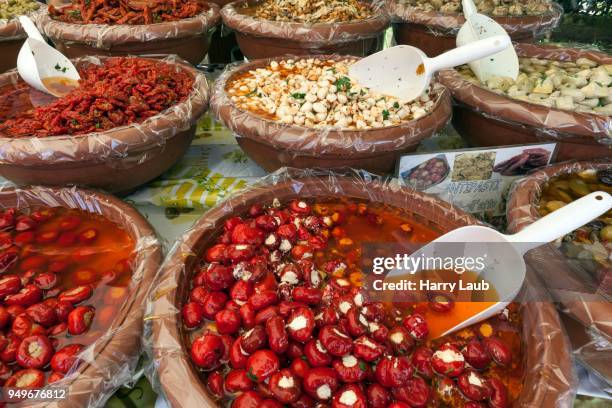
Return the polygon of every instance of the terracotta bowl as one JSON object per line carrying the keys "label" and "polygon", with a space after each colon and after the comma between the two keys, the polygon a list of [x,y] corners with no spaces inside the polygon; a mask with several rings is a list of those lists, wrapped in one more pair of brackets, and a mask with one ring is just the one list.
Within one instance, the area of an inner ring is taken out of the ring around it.
{"label": "terracotta bowl", "polygon": [[258,1],[250,0],[238,0],[227,5],[220,11],[224,24],[236,32],[236,38],[242,52],[248,59],[268,58],[287,55],[334,54],[346,54],[360,56],[368,55],[381,49],[384,32],[389,25],[389,18],[383,10],[378,10],[372,18],[361,21],[341,23],[324,23],[309,25],[300,23],[280,22],[257,19],[241,13],[240,8],[246,4],[253,5]]}
{"label": "terracotta bowl", "polygon": [[104,399],[120,385],[113,381],[126,369],[125,364],[135,364],[140,353],[143,328],[142,322],[146,296],[162,259],[162,251],[154,231],[148,223],[135,209],[118,198],[97,191],[70,188],[39,187],[9,188],[0,190],[0,208],[15,207],[22,209],[35,206],[48,206],[74,208],[101,215],[122,227],[137,243],[137,250],[134,262],[134,275],[129,297],[119,311],[107,333],[112,333],[97,340],[93,347],[93,354],[87,354],[86,361],[77,368],[78,376],[71,377],[63,385],[67,387],[67,399],[54,402],[37,403],[30,401],[21,405],[31,407],[84,407]]}
{"label": "terracotta bowl", "polygon": [[[550,244],[531,251],[526,255],[526,260],[545,282],[554,282],[549,290],[561,305],[561,309],[587,327],[595,327],[612,341],[612,326],[610,319],[612,308],[609,291],[606,295],[603,285],[592,284],[596,280],[591,276],[584,276],[588,272],[575,268],[561,252]],[[612,169],[612,158],[608,158],[596,161],[569,162],[551,166],[535,172],[517,182],[514,186],[508,201],[507,208],[508,230],[514,234],[540,217],[537,207],[539,202],[542,186],[551,178],[562,174],[573,173],[591,169]],[[612,278],[612,272],[608,272],[607,277],[608,283]]]}
{"label": "terracotta bowl", "polygon": [[[186,100],[161,113],[142,122],[88,135],[67,135],[42,138],[10,138],[0,137],[0,175],[18,184],[65,185],[76,185],[100,188],[118,194],[126,194],[163,173],[183,156],[195,134],[197,120],[207,110],[209,93],[205,77],[186,63],[174,62],[196,78],[192,92]],[[0,75],[0,89],[18,80],[18,73],[14,70]]]}
{"label": "terracotta bowl", "polygon": [[205,11],[194,17],[172,22],[167,22],[144,25],[124,25],[72,24],[59,21],[52,19],[46,10],[37,17],[37,24],[40,30],[53,42],[57,49],[70,58],[75,58],[92,55],[118,56],[125,55],[164,55],[175,54],[194,65],[198,64],[204,59],[210,45],[210,37],[212,30],[218,23],[220,19],[218,4],[203,2],[206,6]]}
{"label": "terracotta bowl", "polygon": [[[189,284],[197,262],[197,255],[213,242],[216,236],[223,228],[223,221],[229,217],[246,213],[252,204],[269,202],[276,198],[282,202],[301,197],[324,198],[344,196],[362,200],[378,202],[405,209],[410,216],[427,226],[442,233],[461,226],[478,223],[473,217],[438,199],[410,189],[396,185],[392,186],[375,179],[366,180],[339,176],[331,179],[329,173],[320,178],[312,176],[289,181],[282,177],[273,185],[248,189],[225,201],[198,220],[191,231],[185,235],[160,270],[160,282],[151,293],[152,350],[161,387],[172,407],[216,406],[214,400],[210,398],[198,370],[191,364],[187,347],[187,334],[183,331],[180,317],[181,303],[189,291]],[[526,367],[530,367],[524,380],[526,386],[517,406],[553,407],[559,396],[567,397],[570,393],[571,362],[564,334],[561,330],[558,316],[552,304],[527,302],[523,308]]]}
{"label": "terracotta bowl", "polygon": [[[438,12],[417,10],[411,7],[401,4],[396,0],[388,0],[387,5],[389,13],[392,17],[395,40],[399,44],[406,44],[414,46],[422,50],[430,57],[435,56],[456,47],[456,34],[465,22],[464,14],[446,14]],[[496,21],[501,25],[515,42],[533,42],[542,37],[555,28],[559,23],[563,12],[561,7],[553,2],[553,6],[549,13],[537,16],[503,17],[495,17]]]}
{"label": "terracotta bowl", "polygon": [[[612,127],[612,117],[587,113],[562,110],[522,101],[498,94],[465,80],[454,70],[444,70],[439,75],[439,81],[448,87],[457,103],[454,109],[453,126],[471,146],[498,146],[545,142],[558,142],[557,161],[590,159],[612,155],[611,131]],[[584,56],[601,64],[612,64],[612,56],[601,53],[577,49],[540,46],[528,44],[515,44],[518,55],[522,57],[533,57],[564,61],[573,61]]]}
{"label": "terracotta bowl", "polygon": [[21,26],[18,20],[12,20],[4,24],[0,24],[0,55],[3,55],[0,59],[0,74],[8,70],[16,67],[17,57],[23,43],[25,41],[26,35]]}
{"label": "terracotta bowl", "polygon": [[[450,117],[452,109],[448,91],[441,86],[436,89],[437,101],[430,113],[418,119],[395,126],[368,130],[323,130],[294,125],[287,125],[261,117],[236,107],[225,93],[226,84],[239,75],[250,70],[265,66],[273,60],[281,61],[281,58],[251,61],[237,67],[216,81],[211,106],[216,115],[237,135],[237,142],[250,158],[266,170],[273,171],[285,166],[304,168],[318,167],[325,168],[350,167],[367,170],[374,173],[391,173],[394,169],[396,159],[404,153],[414,151],[420,142],[444,127]],[[312,56],[308,58],[336,59],[343,58],[336,56]]]}

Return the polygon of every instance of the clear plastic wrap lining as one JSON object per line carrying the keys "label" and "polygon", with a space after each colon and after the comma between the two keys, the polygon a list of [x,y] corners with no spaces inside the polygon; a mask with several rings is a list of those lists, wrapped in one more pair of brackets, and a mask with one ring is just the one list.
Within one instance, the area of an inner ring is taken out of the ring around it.
{"label": "clear plastic wrap lining", "polygon": [[[387,9],[394,23],[408,23],[426,27],[427,31],[435,36],[440,36],[455,37],[461,27],[466,21],[463,14],[448,14],[435,11],[424,11],[402,3],[396,0],[387,0]],[[542,15],[524,16],[492,16],[506,31],[512,37],[523,37],[528,34],[532,37],[537,38],[554,29],[560,22],[563,12],[563,8],[557,3],[552,0],[550,11]]]}
{"label": "clear plastic wrap lining", "polygon": [[[223,231],[225,221],[231,217],[245,215],[254,203],[266,206],[277,200],[283,204],[295,199],[346,198],[384,204],[403,209],[414,222],[441,233],[466,225],[478,223],[473,217],[448,203],[399,184],[397,179],[381,178],[366,172],[348,169],[333,172],[318,169],[302,170],[284,168],[263,178],[251,186],[228,198],[209,211],[176,243],[162,266],[150,293],[145,322],[145,347],[151,363],[145,372],[156,390],[164,395],[172,407],[216,406],[217,402],[208,393],[203,374],[191,362],[188,348],[190,332],[183,327],[181,309],[191,290],[191,282],[203,252],[212,245]],[[518,406],[549,407],[565,407],[570,405],[576,389],[576,378],[573,371],[567,339],[560,325],[559,317],[553,305],[547,302],[546,294],[536,276],[528,273],[527,281],[518,297],[523,318],[522,334],[525,371],[523,390],[518,397]],[[211,331],[216,326],[204,323]]]}
{"label": "clear plastic wrap lining", "polygon": [[[229,65],[215,82],[213,95],[211,99],[211,108],[224,124],[239,136],[251,139],[282,150],[307,155],[336,155],[357,157],[374,153],[398,150],[415,145],[446,125],[450,118],[452,110],[448,89],[433,83],[430,97],[437,99],[430,112],[420,118],[403,122],[394,126],[361,130],[347,129],[337,129],[332,127],[318,128],[284,124],[279,121],[268,119],[235,106],[225,90],[229,82],[241,74],[269,65],[271,61],[306,58],[302,56],[287,56],[283,57]],[[350,57],[334,56],[317,56],[313,58],[342,60]]]}
{"label": "clear plastic wrap lining", "polygon": [[165,40],[178,39],[199,36],[207,33],[216,26],[220,19],[219,6],[214,3],[206,3],[206,9],[199,15],[181,20],[143,25],[130,25],[72,24],[56,20],[51,17],[46,9],[36,15],[36,23],[40,30],[53,41],[87,43],[97,48],[107,49],[120,44],[156,42]]}
{"label": "clear plastic wrap lining", "polygon": [[[560,303],[561,309],[586,327],[596,330],[612,342],[612,323],[609,318],[612,314],[612,271],[604,267],[592,269],[589,262],[580,264],[580,258],[569,259],[556,242],[533,250],[526,254],[525,259],[527,263],[547,284],[547,288],[555,300]],[[602,159],[591,161],[567,162],[551,166],[537,171],[515,183],[512,188],[507,206],[508,231],[517,232],[540,217],[538,207],[543,186],[552,178],[560,175],[599,170],[612,169],[612,159]]]}
{"label": "clear plastic wrap lining", "polygon": [[[27,36],[20,23],[16,17],[11,19],[7,20],[0,19],[0,44],[4,41],[11,41],[16,40],[25,39]],[[40,9],[28,14],[29,18],[36,19],[40,15],[44,7],[41,3]]]}
{"label": "clear plastic wrap lining", "polygon": [[[600,144],[608,147],[612,146],[612,116],[554,108],[513,98],[493,91],[465,79],[456,70],[446,70],[439,72],[438,80],[449,89],[457,103],[490,119],[525,128],[547,140],[570,138],[575,139],[574,143]],[[601,65],[612,63],[612,56],[592,51],[527,44],[515,44],[515,48],[519,57],[537,58],[564,61],[575,61],[579,58],[588,58]]]}
{"label": "clear plastic wrap lining", "polygon": [[[45,379],[46,390],[60,389],[65,391],[66,398],[52,401],[22,401],[15,405],[26,407],[100,407],[122,385],[134,379],[141,349],[142,321],[147,293],[162,259],[162,250],[154,231],[144,218],[131,206],[112,196],[91,190],[40,187],[18,188],[4,186],[0,191],[0,212],[12,208],[26,214],[43,208],[60,207],[79,210],[91,214],[99,215],[121,228],[129,239],[103,235],[109,230],[100,229],[97,240],[87,245],[94,251],[94,258],[81,265],[81,269],[86,265],[95,271],[95,289],[91,298],[82,302],[79,306],[91,305],[96,309],[91,328],[82,334],[70,336],[65,331],[55,335],[60,342],[59,347],[81,342],[87,347],[78,354],[78,364],[73,364],[63,379],[48,385]],[[128,255],[131,278],[126,282],[99,280],[105,271],[100,269],[124,255]],[[80,244],[75,244],[62,250],[54,246],[32,257],[50,256],[53,260],[63,258],[72,259]],[[75,279],[71,268],[58,273],[59,279]],[[122,287],[123,297],[115,300],[109,294]],[[15,265],[7,272],[22,274]],[[45,299],[53,297],[52,289],[45,292]],[[59,281],[63,289],[70,288],[65,282]],[[94,225],[85,217],[83,224]],[[106,250],[112,251],[114,255],[103,255]],[[29,259],[21,253],[19,261]],[[11,365],[15,373],[19,367]],[[3,389],[3,398],[8,398]]]}
{"label": "clear plastic wrap lining", "polygon": [[[114,162],[113,166],[133,167],[144,160],[150,160],[148,153],[171,142],[174,137],[192,129],[201,115],[205,112],[208,106],[209,90],[205,76],[190,65],[175,56],[168,56],[161,60],[188,72],[194,77],[193,88],[187,99],[154,116],[150,117],[139,123],[134,123],[105,131],[79,135],[67,135],[44,137],[29,137],[13,138],[0,136],[0,165],[37,166],[76,162],[93,162],[97,163]],[[18,79],[18,73],[14,70],[0,75],[0,88],[14,87]],[[76,64],[99,64],[108,57],[86,57],[75,60]]]}
{"label": "clear plastic wrap lining", "polygon": [[[607,383],[609,387],[612,387],[612,367],[609,365],[612,358],[612,343],[609,338],[605,336],[595,328],[591,327],[585,327],[582,323],[567,315],[562,315],[562,320],[566,332],[569,338],[573,349],[572,354],[583,365],[589,368],[589,374],[595,373],[595,380],[602,380],[604,385]],[[610,389],[608,388],[606,393],[610,394]]]}
{"label": "clear plastic wrap lining", "polygon": [[272,37],[281,40],[289,40],[306,43],[313,47],[318,43],[323,44],[348,42],[377,37],[389,26],[390,20],[384,8],[384,4],[380,1],[372,2],[373,16],[369,19],[345,22],[341,22],[308,24],[296,22],[282,22],[260,19],[243,13],[239,10],[245,3],[254,4],[249,0],[243,0],[226,5],[221,11],[221,15],[226,26],[240,33],[261,37]]}

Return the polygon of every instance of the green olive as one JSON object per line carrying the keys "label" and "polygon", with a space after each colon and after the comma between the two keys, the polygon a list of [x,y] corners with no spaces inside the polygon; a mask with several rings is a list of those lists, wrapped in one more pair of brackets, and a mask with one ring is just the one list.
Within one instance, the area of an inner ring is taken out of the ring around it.
{"label": "green olive", "polygon": [[574,200],[569,194],[562,190],[555,187],[551,187],[550,190],[550,194],[560,200],[566,203],[570,203]]}
{"label": "green olive", "polygon": [[572,178],[569,182],[569,186],[572,192],[579,196],[584,196],[590,193],[591,191],[588,186],[585,182],[581,180],[576,178]]}
{"label": "green olive", "polygon": [[10,0],[8,1],[0,1],[0,19],[6,20],[11,19],[20,15],[24,15],[36,10],[40,7],[39,3],[33,0]]}
{"label": "green olive", "polygon": [[608,242],[612,241],[612,225],[606,225],[600,232],[600,239],[603,241],[608,241]]}
{"label": "green olive", "polygon": [[554,200],[546,202],[545,206],[547,210],[548,210],[551,212],[555,211],[562,207],[566,205],[566,203],[562,201]]}

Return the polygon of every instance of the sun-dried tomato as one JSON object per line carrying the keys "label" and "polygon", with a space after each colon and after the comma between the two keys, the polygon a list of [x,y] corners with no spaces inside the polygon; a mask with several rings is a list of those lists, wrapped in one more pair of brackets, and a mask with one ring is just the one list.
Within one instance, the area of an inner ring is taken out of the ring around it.
{"label": "sun-dried tomato", "polygon": [[33,108],[26,103],[27,97],[32,90],[22,82],[0,93],[0,134],[9,137],[35,136],[40,137],[69,134],[74,135],[102,131],[129,124],[141,122],[147,118],[155,115],[184,100],[190,94],[194,81],[193,77],[183,69],[165,62],[138,58],[117,57],[106,59],[102,65],[88,64],[80,69],[81,80],[78,87],[67,95],[53,101],[47,105]]}
{"label": "sun-dried tomato", "polygon": [[192,0],[74,0],[67,7],[57,8],[52,5],[49,6],[49,13],[54,19],[68,23],[85,24],[105,24],[112,25],[121,24],[138,25],[174,21],[189,18],[201,13],[204,9],[204,4],[198,1]]}

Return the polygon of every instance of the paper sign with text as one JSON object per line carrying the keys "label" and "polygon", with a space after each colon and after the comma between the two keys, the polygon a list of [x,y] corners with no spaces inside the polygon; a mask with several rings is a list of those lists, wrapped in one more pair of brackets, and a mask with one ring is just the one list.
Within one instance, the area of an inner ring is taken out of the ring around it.
{"label": "paper sign with text", "polygon": [[471,213],[481,213],[486,212],[492,215],[502,215],[505,211],[503,198],[514,181],[533,169],[548,165],[554,157],[556,150],[556,143],[548,143],[484,149],[468,149],[422,154],[411,154],[401,157],[398,163],[397,175],[401,182],[424,192],[435,195]]}

